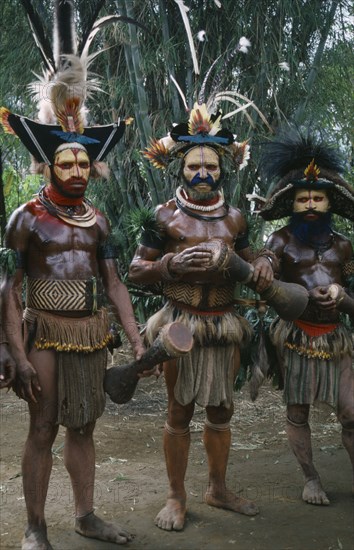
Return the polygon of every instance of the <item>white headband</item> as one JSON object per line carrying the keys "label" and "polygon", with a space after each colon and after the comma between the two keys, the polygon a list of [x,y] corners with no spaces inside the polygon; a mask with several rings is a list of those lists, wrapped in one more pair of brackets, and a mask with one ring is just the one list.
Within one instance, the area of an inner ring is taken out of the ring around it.
{"label": "white headband", "polygon": [[56,154],[64,150],[71,149],[78,149],[84,151],[88,154],[87,149],[81,144],[77,142],[67,142],[62,144],[55,150],[55,154]]}

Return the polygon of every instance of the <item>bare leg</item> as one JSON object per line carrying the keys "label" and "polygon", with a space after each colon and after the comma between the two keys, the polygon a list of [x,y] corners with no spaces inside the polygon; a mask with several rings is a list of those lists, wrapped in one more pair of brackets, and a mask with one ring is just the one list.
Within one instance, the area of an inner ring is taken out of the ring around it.
{"label": "bare leg", "polygon": [[352,491],[354,497],[354,372],[352,368],[350,358],[345,357],[343,360],[339,385],[338,410],[338,419],[342,426],[342,442],[349,455],[351,461],[353,473],[353,478]]}
{"label": "bare leg", "polygon": [[305,502],[318,505],[329,505],[329,500],[322,487],[319,475],[313,463],[311,440],[311,431],[308,423],[309,409],[309,405],[288,405],[287,410],[287,424],[286,428],[290,446],[296,457],[303,471],[305,478],[305,483],[302,497]]}
{"label": "bare leg", "polygon": [[120,526],[105,522],[95,515],[93,511],[93,502],[95,471],[95,452],[93,438],[94,423],[85,426],[82,430],[67,429],[65,438],[64,455],[64,462],[71,479],[74,494],[76,519],[75,526],[76,532],[84,536],[114,543],[120,544],[124,544],[133,539],[131,534],[124,530]]}
{"label": "bare leg", "polygon": [[44,510],[52,464],[52,454],[51,449],[59,427],[55,425],[57,408],[56,397],[56,378],[55,361],[53,353],[49,351],[34,351],[30,353],[29,358],[37,372],[42,391],[37,404],[29,403],[30,419],[30,425],[28,437],[24,449],[22,463],[23,487],[27,511],[28,523],[22,542],[22,550],[48,550],[52,548],[47,538],[47,529],[44,514]]}
{"label": "bare leg", "polygon": [[353,476],[352,481],[352,492],[354,497],[354,428],[348,429],[342,427],[342,442],[349,455],[351,461],[352,467],[352,472]]}
{"label": "bare leg", "polygon": [[186,511],[186,492],[184,486],[184,481],[188,460],[188,455],[190,443],[190,435],[189,428],[182,430],[176,430],[172,428],[166,422],[164,434],[164,449],[166,464],[170,487],[166,503],[164,507],[155,518],[155,524],[162,529],[167,530],[183,530]]}
{"label": "bare leg", "polygon": [[184,407],[175,400],[173,391],[177,375],[176,361],[171,361],[165,367],[165,377],[168,393],[168,419],[165,426],[164,439],[164,449],[166,466],[169,482],[169,491],[166,504],[155,518],[155,524],[160,528],[166,530],[182,530],[184,526],[186,510],[186,493],[184,485],[185,474],[187,469],[190,440],[189,423],[193,415],[194,409],[194,403]]}
{"label": "bare leg", "polygon": [[[212,423],[208,420],[205,425],[204,434],[204,442],[207,454],[209,467],[209,483],[205,498],[207,504],[213,506],[230,510],[251,516],[256,515],[259,511],[256,505],[251,501],[237,496],[226,487],[226,472],[231,441],[231,434],[229,422],[223,423]],[[207,408],[209,418],[212,409],[216,408]]]}

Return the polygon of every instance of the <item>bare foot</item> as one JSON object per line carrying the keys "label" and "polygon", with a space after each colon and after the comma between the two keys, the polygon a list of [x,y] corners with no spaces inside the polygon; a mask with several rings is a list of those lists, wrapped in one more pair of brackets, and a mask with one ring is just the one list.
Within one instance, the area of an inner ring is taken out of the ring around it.
{"label": "bare foot", "polygon": [[37,530],[27,531],[24,536],[22,540],[22,550],[53,550],[53,548],[50,544],[47,538],[46,530],[39,529]]}
{"label": "bare foot", "polygon": [[302,499],[306,502],[311,504],[320,505],[329,505],[330,502],[325,492],[322,487],[321,483],[319,479],[309,479],[305,484],[302,495]]}
{"label": "bare foot", "polygon": [[76,518],[75,525],[75,531],[83,536],[96,539],[119,544],[125,544],[133,539],[133,536],[118,525],[116,525],[104,521],[98,517],[93,512],[81,518]]}
{"label": "bare foot", "polygon": [[259,513],[259,509],[252,501],[239,497],[235,495],[230,491],[226,490],[225,494],[214,495],[210,489],[205,493],[205,500],[208,505],[216,507],[230,510],[250,516],[253,516]]}
{"label": "bare foot", "polygon": [[185,501],[180,499],[168,498],[165,506],[159,513],[156,517],[154,521],[157,526],[162,529],[170,531],[173,530],[179,531],[183,529],[184,525],[186,510]]}

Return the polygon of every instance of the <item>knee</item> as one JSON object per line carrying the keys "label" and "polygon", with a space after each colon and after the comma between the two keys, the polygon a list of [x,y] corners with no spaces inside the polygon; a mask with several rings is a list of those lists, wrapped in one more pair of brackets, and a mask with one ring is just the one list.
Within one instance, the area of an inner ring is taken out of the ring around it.
{"label": "knee", "polygon": [[208,421],[214,424],[225,424],[231,421],[233,414],[234,409],[232,404],[230,408],[220,407],[206,407],[206,413]]}
{"label": "knee", "polygon": [[168,423],[172,428],[177,429],[184,429],[188,427],[191,420],[193,416],[194,410],[194,403],[184,406],[181,405],[175,401],[170,403],[169,402],[168,411]]}
{"label": "knee", "polygon": [[32,441],[36,446],[36,448],[41,449],[50,448],[55,440],[58,430],[58,426],[53,423],[49,421],[43,421],[41,422],[37,422],[30,427],[29,435],[28,439]]}
{"label": "knee", "polygon": [[289,406],[287,409],[287,418],[291,424],[299,425],[304,424],[308,422],[309,412],[309,407],[307,406],[297,405],[299,406]]}
{"label": "knee", "polygon": [[92,439],[94,430],[95,428],[95,422],[91,422],[80,428],[67,428],[66,431],[66,439],[72,441],[78,441],[80,444],[80,440],[87,439],[89,440]]}

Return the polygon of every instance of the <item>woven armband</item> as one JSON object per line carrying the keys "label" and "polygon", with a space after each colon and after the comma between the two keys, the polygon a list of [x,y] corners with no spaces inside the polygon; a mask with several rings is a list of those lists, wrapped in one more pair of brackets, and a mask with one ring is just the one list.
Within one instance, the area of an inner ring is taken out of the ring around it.
{"label": "woven armband", "polygon": [[247,233],[241,234],[235,239],[234,248],[235,252],[237,252],[244,249],[249,247],[249,243],[248,232]]}
{"label": "woven armband", "polygon": [[146,247],[155,249],[160,250],[162,250],[164,245],[164,239],[155,231],[147,231],[147,230],[143,232],[140,240],[140,244]]}
{"label": "woven armband", "polygon": [[353,293],[354,291],[354,261],[353,259],[348,262],[342,267],[342,273],[345,284],[349,291]]}
{"label": "woven armband", "polygon": [[175,276],[171,274],[168,268],[168,265],[171,259],[175,254],[173,253],[168,253],[163,256],[159,262],[159,269],[161,276],[164,281],[177,281],[180,279],[180,275]]}
{"label": "woven armband", "polygon": [[25,254],[17,250],[6,248],[0,248],[0,275],[4,275],[11,276],[15,273],[16,269],[25,269]]}

